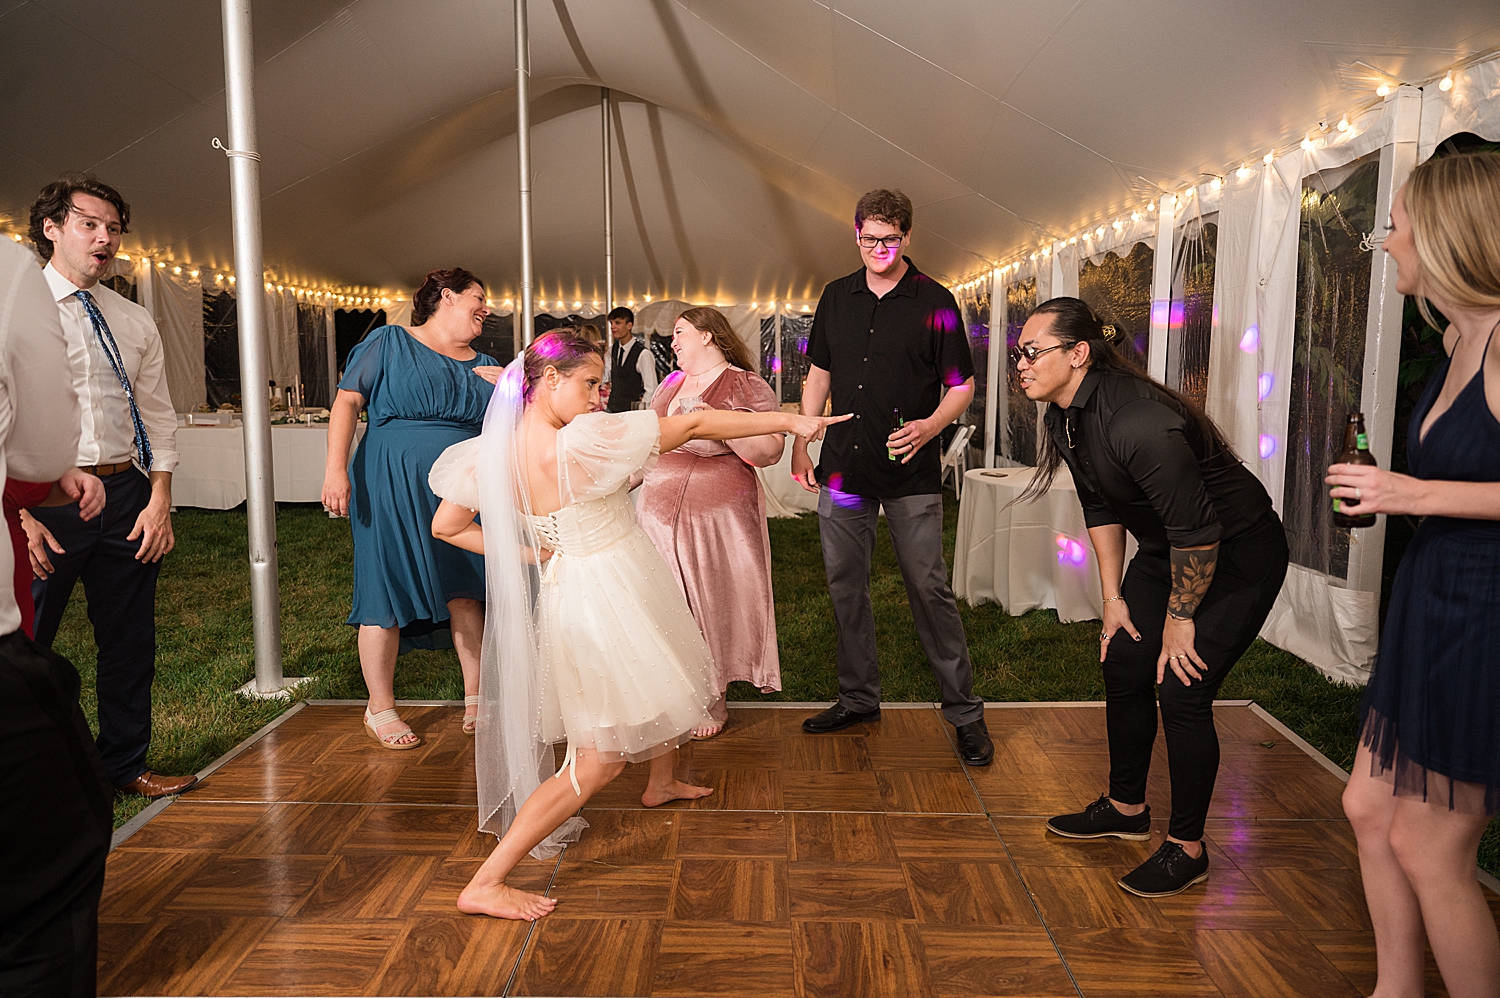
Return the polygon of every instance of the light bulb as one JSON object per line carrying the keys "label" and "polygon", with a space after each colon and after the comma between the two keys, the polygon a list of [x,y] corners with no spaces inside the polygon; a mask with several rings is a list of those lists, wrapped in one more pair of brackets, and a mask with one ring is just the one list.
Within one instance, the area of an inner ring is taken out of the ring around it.
{"label": "light bulb", "polygon": [[1216,176],[1211,179],[1209,186],[1210,186],[1211,190],[1217,191],[1221,189],[1223,184],[1222,179]]}
{"label": "light bulb", "polygon": [[1274,152],[1267,152],[1263,158],[1263,163],[1269,165],[1274,162]]}
{"label": "light bulb", "polygon": [[1104,226],[1099,226],[1095,231],[1095,238],[1102,238],[1104,234]]}
{"label": "light bulb", "polygon": [[236,278],[234,275],[230,275],[228,278],[229,283],[232,285],[236,284]]}
{"label": "light bulb", "polygon": [[[18,243],[22,241],[22,236],[18,233],[12,235],[13,240]],[[130,258],[126,257],[124,258],[128,260]]]}
{"label": "light bulb", "polygon": [[1385,97],[1389,95],[1391,91],[1390,85],[1383,83],[1376,88],[1377,95],[1381,97]]}
{"label": "light bulb", "polygon": [[165,269],[166,265],[164,262],[157,262],[156,266],[159,269]]}
{"label": "light bulb", "polygon": [[1116,219],[1113,223],[1113,227],[1117,232],[1122,230],[1124,226],[1123,220]]}
{"label": "light bulb", "polygon": [[1033,262],[1037,259],[1037,253],[1033,253],[1029,255],[1029,260]]}
{"label": "light bulb", "polygon": [[582,304],[581,301],[575,301],[573,306],[575,310],[581,308]]}
{"label": "light bulb", "polygon": [[194,278],[198,278],[200,275],[200,271],[195,269],[190,272],[190,277]]}
{"label": "light bulb", "polygon": [[1310,152],[1314,150],[1315,146],[1311,138],[1304,138],[1300,144],[1301,148],[1306,152]]}
{"label": "light bulb", "polygon": [[1043,258],[1049,257],[1051,252],[1050,247],[1045,247],[1041,250]]}
{"label": "light bulb", "polygon": [[[119,259],[129,262],[132,258],[127,254],[121,253],[117,255]],[[21,241],[21,236],[18,234],[12,237],[17,241]]]}
{"label": "light bulb", "polygon": [[1451,70],[1438,85],[1439,89],[1444,92],[1451,91],[1454,85],[1454,80]]}
{"label": "light bulb", "polygon": [[1068,245],[1076,245],[1078,240],[1076,236],[1069,239]]}
{"label": "light bulb", "polygon": [[277,283],[276,288],[276,292],[281,292],[284,290],[283,285]]}
{"label": "light bulb", "polygon": [[1344,115],[1337,124],[1337,129],[1340,131],[1347,131],[1350,125],[1347,115]]}
{"label": "light bulb", "polygon": [[1156,203],[1154,200],[1148,203],[1147,208],[1148,213],[1154,213],[1156,210]]}
{"label": "light bulb", "polygon": [[1132,222],[1139,222],[1141,219],[1141,213],[1137,211],[1132,213],[1131,218]]}

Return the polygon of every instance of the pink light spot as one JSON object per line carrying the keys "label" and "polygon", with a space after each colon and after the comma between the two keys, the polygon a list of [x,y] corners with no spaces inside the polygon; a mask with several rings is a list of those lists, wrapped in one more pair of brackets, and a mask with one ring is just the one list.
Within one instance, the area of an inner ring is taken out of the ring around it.
{"label": "pink light spot", "polygon": [[1151,308],[1151,323],[1158,326],[1167,324],[1173,311],[1171,303],[1164,301],[1153,301]]}
{"label": "pink light spot", "polygon": [[1071,564],[1075,566],[1084,564],[1087,559],[1087,551],[1080,542],[1064,534],[1059,534],[1056,538],[1058,553],[1057,557],[1059,565]]}
{"label": "pink light spot", "polygon": [[1260,337],[1258,325],[1251,325],[1244,333],[1239,343],[1239,349],[1246,353],[1254,353],[1258,350],[1260,343]]}
{"label": "pink light spot", "polygon": [[1275,382],[1274,375],[1269,372],[1264,372],[1259,375],[1258,380],[1258,400],[1264,401],[1271,393],[1274,387]]}
{"label": "pink light spot", "polygon": [[1262,460],[1266,460],[1273,456],[1277,448],[1277,440],[1273,435],[1267,434],[1261,434],[1258,443],[1259,455]]}
{"label": "pink light spot", "polygon": [[1170,313],[1170,325],[1178,327],[1182,326],[1185,316],[1184,303],[1175,301],[1171,304]]}

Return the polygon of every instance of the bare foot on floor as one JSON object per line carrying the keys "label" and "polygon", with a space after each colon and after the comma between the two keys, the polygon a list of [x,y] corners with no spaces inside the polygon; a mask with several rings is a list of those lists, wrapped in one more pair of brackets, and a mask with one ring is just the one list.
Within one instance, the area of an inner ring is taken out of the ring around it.
{"label": "bare foot on floor", "polygon": [[523,892],[503,884],[497,884],[478,886],[471,883],[461,893],[457,903],[458,910],[467,914],[481,914],[499,918],[533,921],[550,913],[557,904],[556,899]]}
{"label": "bare foot on floor", "polygon": [[706,740],[714,737],[721,733],[724,727],[724,722],[713,722],[713,723],[702,725],[693,729],[691,734],[693,740]]}
{"label": "bare foot on floor", "polygon": [[650,809],[675,800],[688,800],[699,799],[712,794],[714,788],[697,786],[674,780],[670,783],[661,787],[648,785],[642,797],[642,804]]}

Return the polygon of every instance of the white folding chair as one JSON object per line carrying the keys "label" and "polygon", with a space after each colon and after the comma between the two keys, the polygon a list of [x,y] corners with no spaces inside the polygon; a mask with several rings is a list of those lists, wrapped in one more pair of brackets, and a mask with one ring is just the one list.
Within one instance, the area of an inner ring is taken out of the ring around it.
{"label": "white folding chair", "polygon": [[971,425],[959,425],[952,441],[941,459],[940,481],[946,481],[951,474],[956,498],[961,499],[962,482],[967,466],[967,451],[969,442],[976,428]]}

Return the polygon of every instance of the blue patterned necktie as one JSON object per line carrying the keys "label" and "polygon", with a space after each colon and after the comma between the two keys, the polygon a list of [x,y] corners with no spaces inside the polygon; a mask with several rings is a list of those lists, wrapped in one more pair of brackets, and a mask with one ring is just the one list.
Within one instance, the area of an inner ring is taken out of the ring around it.
{"label": "blue patterned necktie", "polygon": [[74,294],[82,303],[90,319],[99,342],[123,388],[128,402],[135,435],[135,442],[141,466],[149,473],[153,462],[150,444],[119,349],[103,315],[90,293],[85,290],[78,290]]}

